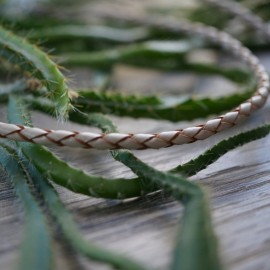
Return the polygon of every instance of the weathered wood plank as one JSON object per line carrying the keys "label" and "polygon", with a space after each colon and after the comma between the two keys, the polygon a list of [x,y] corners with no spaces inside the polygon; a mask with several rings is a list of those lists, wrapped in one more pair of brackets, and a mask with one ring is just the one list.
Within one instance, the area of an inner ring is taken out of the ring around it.
{"label": "weathered wood plank", "polygon": [[[270,171],[270,136],[248,144],[225,155],[212,165],[192,178],[206,187],[209,191],[213,217],[215,228],[220,240],[221,252],[225,267],[230,270],[252,270],[256,269],[265,270],[269,269],[270,236]],[[71,193],[57,186],[62,199],[74,215],[82,231],[87,239],[107,248],[126,254],[144,263],[154,269],[167,269],[170,262],[174,239],[182,213],[182,207],[176,202],[162,193],[126,201],[114,201],[89,198],[85,196]],[[270,101],[267,107],[254,115],[247,123],[202,142],[161,150],[133,151],[137,156],[153,166],[161,170],[167,170],[196,156],[217,142],[229,136],[270,121]],[[22,219],[19,206],[14,197],[11,186],[6,183],[4,175],[0,173],[0,261],[1,269],[14,269],[22,225]],[[54,149],[58,155],[93,174],[102,175],[114,178],[119,176],[132,177],[133,175],[128,169],[112,159],[108,152],[67,149]],[[189,124],[185,123],[174,124],[164,121],[121,119],[113,117],[120,131],[154,131],[179,128]],[[62,124],[36,112],[33,118],[36,125],[54,128],[61,128],[66,127],[73,130],[93,130],[86,127],[68,123]],[[215,82],[214,89],[211,79],[206,86],[204,80],[195,79],[194,83],[201,86],[203,81],[204,94],[209,93],[205,89],[209,88],[212,93],[218,87],[229,90],[231,86],[223,81]],[[82,269],[108,269],[96,264],[89,264],[82,260]],[[151,83],[161,82],[165,77],[155,74]],[[63,262],[62,256],[59,263],[59,268],[74,269]],[[125,89],[126,81],[116,80],[114,84]],[[269,54],[263,54],[262,59],[270,67]],[[149,83],[140,83],[138,87],[143,91],[143,87],[149,87]],[[1,109],[0,118],[4,119],[4,108]],[[172,86],[171,80],[167,82]],[[171,90],[176,90],[175,85]]]}

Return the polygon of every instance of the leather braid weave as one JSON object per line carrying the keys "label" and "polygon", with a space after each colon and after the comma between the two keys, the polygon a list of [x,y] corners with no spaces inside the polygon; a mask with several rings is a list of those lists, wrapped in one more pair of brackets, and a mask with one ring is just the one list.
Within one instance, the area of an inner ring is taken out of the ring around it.
{"label": "leather braid weave", "polygon": [[[178,32],[179,31],[194,35],[198,35],[207,39],[221,46],[236,55],[248,65],[254,73],[257,80],[257,89],[253,96],[233,110],[211,120],[203,124],[178,130],[161,132],[156,134],[133,134],[111,133],[107,134],[101,133],[81,132],[77,132],[62,130],[51,130],[4,123],[0,122],[0,137],[18,141],[25,141],[45,145],[52,145],[102,149],[142,149],[153,148],[157,149],[177,145],[189,143],[205,139],[223,130],[233,126],[245,119],[264,105],[268,97],[269,83],[268,75],[256,56],[255,57],[249,49],[244,47],[240,42],[226,33],[218,30],[213,27],[209,27],[199,24],[193,24],[171,20],[162,20],[154,18],[143,19],[143,23],[149,26],[153,26]],[[132,20],[140,23],[140,19],[130,19]]]}

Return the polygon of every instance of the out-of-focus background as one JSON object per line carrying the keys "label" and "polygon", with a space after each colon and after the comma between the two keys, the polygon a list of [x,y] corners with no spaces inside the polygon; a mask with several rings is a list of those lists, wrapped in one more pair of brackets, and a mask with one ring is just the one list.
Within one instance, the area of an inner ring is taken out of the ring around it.
{"label": "out-of-focus background", "polygon": [[[240,270],[269,269],[270,235],[270,157],[269,152],[270,142],[269,136],[232,151],[222,157],[215,163],[191,178],[206,187],[209,191],[213,218],[215,229],[220,241],[220,249],[224,266],[230,270]],[[57,187],[62,199],[71,211],[86,239],[105,247],[134,258],[153,269],[167,269],[171,259],[171,254],[182,208],[178,203],[162,193],[131,200],[116,201],[97,199],[70,192],[61,187]],[[56,21],[60,20],[80,23],[84,25],[99,25],[103,23],[105,13],[119,18],[128,16],[143,17],[150,13],[160,17],[172,16],[185,19],[190,12],[199,9],[193,16],[203,16],[203,3],[187,0],[138,0],[58,1],[8,0],[0,12],[2,18],[18,21],[24,18],[34,25],[27,26],[26,36],[38,32],[38,25],[47,20]],[[177,99],[178,95],[200,97],[206,96],[217,97],[237,91],[243,91],[243,87],[223,77],[216,75],[197,75],[190,72],[176,71],[161,71],[154,68],[144,68],[120,63],[114,65],[110,77],[104,72],[93,71],[87,67],[67,67],[66,73],[71,79],[71,86],[84,88],[89,87],[100,88],[106,83],[110,92],[119,90],[123,93],[157,94],[168,101]],[[270,103],[241,125],[210,138],[202,142],[160,150],[133,151],[142,160],[161,170],[167,170],[181,163],[188,161],[223,139],[237,133],[270,121]],[[5,270],[14,269],[22,231],[21,211],[12,189],[5,180],[5,176],[2,172],[0,179],[0,268]],[[130,177],[134,176],[127,168],[112,159],[109,153],[101,151],[58,148],[53,151],[77,167],[81,168],[92,174],[110,177]],[[154,132],[184,127],[191,124],[187,122],[173,123],[163,120],[137,119],[111,116],[121,132]],[[211,49],[199,48],[189,53],[189,58],[204,63],[216,63],[226,66],[239,66],[238,59]],[[88,127],[70,123],[61,123],[41,113],[35,112],[32,117],[35,125],[51,128],[67,128],[71,130],[95,130]],[[99,264],[89,264],[82,260],[71,263],[62,247],[58,245],[56,249],[59,269],[107,269]],[[219,26],[246,41],[247,31],[239,18],[231,18],[228,23]],[[270,47],[262,41],[255,52],[270,71]],[[174,50],[183,45],[179,39],[163,32],[163,37],[157,36],[158,41],[167,41],[161,45]],[[91,48],[91,42],[87,45],[78,41],[69,44],[73,52],[77,50],[96,50],[95,46],[102,46],[102,41]],[[44,48],[51,49],[50,38],[39,37],[39,42]],[[59,44],[51,54],[56,55],[67,52],[64,44]],[[218,13],[223,11],[210,14],[206,13],[204,18],[218,22]],[[260,9],[260,15],[266,19],[270,10],[269,6],[267,10]],[[137,27],[135,35],[145,35],[145,29]],[[241,1],[251,9],[255,1]],[[3,105],[0,116],[1,120],[5,120],[5,108]],[[117,25],[125,29],[125,23],[120,20]],[[255,33],[251,35],[259,41],[260,36]],[[14,24],[15,29],[19,29],[19,24]],[[201,119],[191,123],[201,123]]]}

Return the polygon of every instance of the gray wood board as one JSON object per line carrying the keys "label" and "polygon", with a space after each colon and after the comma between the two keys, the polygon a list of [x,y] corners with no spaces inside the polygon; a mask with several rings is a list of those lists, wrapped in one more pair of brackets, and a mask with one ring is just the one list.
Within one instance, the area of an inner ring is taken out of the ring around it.
{"label": "gray wood board", "polygon": [[[206,169],[190,179],[205,186],[209,191],[213,220],[216,232],[220,240],[220,248],[225,267],[230,270],[238,270],[269,269],[270,232],[270,156],[268,150],[270,146],[270,136],[263,139],[253,142],[228,153]],[[126,201],[116,201],[96,199],[73,193],[57,186],[61,198],[73,214],[86,239],[107,248],[132,257],[145,264],[152,269],[168,269],[175,238],[181,219],[182,207],[176,202],[162,193]],[[135,154],[146,162],[161,170],[166,170],[195,157],[222,139],[270,121],[270,102],[266,107],[241,125],[202,142],[160,150],[134,151]],[[18,247],[20,242],[23,223],[21,209],[5,176],[1,173],[0,182],[0,263],[1,269],[15,269]],[[90,173],[114,178],[119,176],[132,177],[133,175],[128,169],[112,159],[109,153],[100,151],[57,148],[56,153],[73,164],[84,169]],[[178,128],[188,123],[173,124],[165,121],[137,120],[127,118],[121,119],[114,117],[120,131],[154,131]],[[62,124],[39,113],[35,113],[33,119],[35,124],[39,126],[75,129],[80,130],[90,130],[89,128],[69,123]],[[80,269],[106,269],[102,265],[86,263],[82,260]],[[65,264],[60,251],[57,251],[59,255],[59,269],[72,269],[71,265]],[[269,63],[269,55],[262,55],[265,64]],[[4,119],[4,107],[1,112],[1,118]],[[211,89],[211,79],[208,87]]]}

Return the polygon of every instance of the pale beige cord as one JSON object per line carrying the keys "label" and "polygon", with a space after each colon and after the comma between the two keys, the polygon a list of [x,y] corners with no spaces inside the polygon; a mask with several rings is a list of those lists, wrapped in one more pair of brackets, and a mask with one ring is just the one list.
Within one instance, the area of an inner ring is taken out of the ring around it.
{"label": "pale beige cord", "polygon": [[[193,35],[198,35],[207,39],[221,46],[232,53],[237,56],[247,64],[254,73],[257,80],[257,89],[253,96],[233,110],[211,120],[201,125],[186,128],[178,130],[161,132],[157,134],[128,134],[116,133],[102,134],[86,132],[77,132],[61,130],[50,130],[38,128],[33,128],[14,124],[0,123],[0,137],[18,141],[26,141],[39,144],[77,147],[103,149],[117,149],[121,148],[128,149],[142,149],[153,148],[157,149],[177,145],[189,143],[205,139],[223,130],[233,126],[245,119],[265,104],[268,95],[269,85],[269,80],[268,75],[256,56],[254,56],[250,50],[246,48],[237,40],[226,33],[219,31],[213,27],[209,27],[199,24],[192,24],[185,22],[181,22],[174,20],[162,20],[148,17],[147,19],[143,19],[143,23],[149,26],[153,26],[165,29],[170,29],[170,31],[183,32]],[[140,19],[133,19],[127,18],[127,20],[132,20],[140,23]]]}

